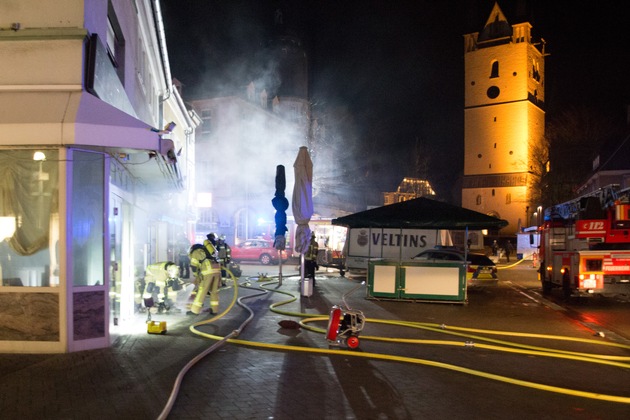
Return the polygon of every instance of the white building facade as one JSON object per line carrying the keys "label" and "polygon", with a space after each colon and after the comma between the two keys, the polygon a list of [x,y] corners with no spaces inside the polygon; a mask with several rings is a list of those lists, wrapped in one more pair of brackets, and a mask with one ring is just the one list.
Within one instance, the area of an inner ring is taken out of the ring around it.
{"label": "white building facade", "polygon": [[172,83],[158,0],[64,0],[58,3],[45,0],[1,1],[0,7],[0,174],[0,352],[47,353],[69,352],[110,346],[110,331],[132,321],[136,315],[136,281],[149,263],[174,259],[171,244],[179,233],[194,237],[194,188],[188,188],[187,180],[194,176],[194,133],[197,123],[195,114],[187,110]]}

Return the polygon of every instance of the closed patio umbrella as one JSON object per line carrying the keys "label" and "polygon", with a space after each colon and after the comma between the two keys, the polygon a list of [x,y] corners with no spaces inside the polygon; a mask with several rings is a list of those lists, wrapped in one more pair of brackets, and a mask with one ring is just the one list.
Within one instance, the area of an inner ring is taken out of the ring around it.
{"label": "closed patio umbrella", "polygon": [[295,251],[301,254],[301,279],[304,280],[304,255],[308,250],[311,234],[309,224],[311,218],[313,214],[312,185],[313,164],[309,155],[307,147],[303,146],[299,150],[298,155],[294,164],[295,181],[292,199],[292,209],[294,218],[297,225],[294,246]]}
{"label": "closed patio umbrella", "polygon": [[287,219],[286,215],[286,211],[288,208],[288,201],[285,196],[286,179],[285,176],[285,169],[283,165],[278,165],[276,171],[276,176],[275,181],[276,191],[271,203],[276,210],[275,219],[276,226],[274,244],[274,248],[278,250],[279,270],[279,284],[282,285],[282,254],[285,249],[285,234],[287,230],[286,223]]}

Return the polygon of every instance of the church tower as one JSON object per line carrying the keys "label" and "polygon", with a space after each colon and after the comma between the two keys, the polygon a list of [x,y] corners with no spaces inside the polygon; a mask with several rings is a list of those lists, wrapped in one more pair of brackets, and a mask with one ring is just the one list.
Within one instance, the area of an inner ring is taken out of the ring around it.
{"label": "church tower", "polygon": [[492,215],[508,221],[509,225],[502,230],[501,234],[514,234],[519,228],[528,226],[531,214],[539,203],[533,202],[532,189],[533,153],[541,148],[535,146],[543,139],[545,126],[544,97],[544,54],[531,39],[531,24],[526,22],[513,25],[509,24],[496,2],[482,31],[464,35],[465,87],[464,134],[465,138],[464,171],[462,194],[462,206],[485,214]]}

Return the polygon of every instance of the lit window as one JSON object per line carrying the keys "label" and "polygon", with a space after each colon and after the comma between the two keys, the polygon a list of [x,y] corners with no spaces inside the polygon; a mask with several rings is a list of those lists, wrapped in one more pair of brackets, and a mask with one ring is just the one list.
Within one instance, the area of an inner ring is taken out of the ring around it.
{"label": "lit window", "polygon": [[0,183],[0,249],[0,286],[21,286],[26,287],[59,286],[59,257],[58,250],[60,216],[59,211],[59,166],[57,150],[48,149],[44,151],[38,150],[19,149],[17,150],[0,150],[0,166],[4,171],[4,177]]}
{"label": "lit window", "polygon": [[[72,243],[72,253],[75,257],[73,261],[72,284],[77,287],[84,286],[103,286],[105,274],[103,259],[104,251],[103,237],[104,229],[101,215],[105,204],[105,198],[103,192],[105,172],[105,159],[103,154],[77,150],[73,150],[72,189],[70,210],[72,222],[70,228]],[[77,258],[80,254],[81,258]]]}

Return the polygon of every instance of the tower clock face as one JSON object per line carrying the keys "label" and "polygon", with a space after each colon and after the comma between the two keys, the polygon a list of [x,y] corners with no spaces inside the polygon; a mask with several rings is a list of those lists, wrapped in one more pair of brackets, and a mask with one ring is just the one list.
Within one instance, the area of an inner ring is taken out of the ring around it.
{"label": "tower clock face", "polygon": [[494,99],[498,97],[500,93],[500,89],[496,86],[490,86],[487,91],[487,95],[490,99]]}

